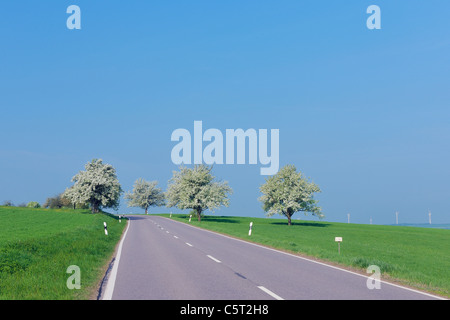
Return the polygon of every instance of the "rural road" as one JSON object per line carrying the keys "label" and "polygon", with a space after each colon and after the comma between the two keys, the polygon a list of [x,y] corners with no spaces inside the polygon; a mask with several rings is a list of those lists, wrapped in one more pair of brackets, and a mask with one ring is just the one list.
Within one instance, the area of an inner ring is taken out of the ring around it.
{"label": "rural road", "polygon": [[340,300],[353,299],[413,300],[436,299],[437,297],[384,282],[380,282],[380,289],[367,289],[367,277],[341,269],[228,237],[158,216],[143,216],[129,216],[129,224],[121,244],[111,273],[108,277],[107,286],[102,298],[108,300],[254,300],[277,299],[281,300],[332,299]]}

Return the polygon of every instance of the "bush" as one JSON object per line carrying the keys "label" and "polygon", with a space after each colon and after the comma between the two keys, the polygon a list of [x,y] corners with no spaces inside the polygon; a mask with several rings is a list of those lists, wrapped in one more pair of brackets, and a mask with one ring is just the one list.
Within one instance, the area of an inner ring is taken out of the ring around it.
{"label": "bush", "polygon": [[39,203],[35,201],[33,201],[29,202],[26,206],[26,207],[31,208],[39,208],[41,207]]}
{"label": "bush", "polygon": [[57,209],[62,208],[64,207],[64,203],[61,194],[58,194],[58,195],[46,199],[46,201],[43,205],[44,208]]}
{"label": "bush", "polygon": [[5,200],[2,205],[5,206],[14,206],[13,202],[10,200]]}
{"label": "bush", "polygon": [[44,208],[56,209],[65,208],[74,208],[73,204],[71,202],[68,198],[64,197],[62,193],[59,194],[53,197],[47,198],[45,202],[42,206]]}

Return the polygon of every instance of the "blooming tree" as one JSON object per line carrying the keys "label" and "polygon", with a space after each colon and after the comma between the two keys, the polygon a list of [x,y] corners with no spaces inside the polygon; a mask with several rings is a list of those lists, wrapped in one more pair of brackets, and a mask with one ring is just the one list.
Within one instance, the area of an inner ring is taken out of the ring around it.
{"label": "blooming tree", "polygon": [[73,186],[69,188],[64,192],[64,196],[71,200],[72,204],[81,203],[89,203],[92,213],[96,213],[102,208],[112,208],[117,209],[119,205],[120,196],[123,192],[117,178],[116,172],[113,166],[109,164],[104,164],[101,159],[94,159],[85,165],[85,171],[81,171],[72,178]]}
{"label": "blooming tree", "polygon": [[128,201],[128,207],[139,207],[145,210],[145,214],[148,214],[148,208],[151,206],[165,206],[165,197],[163,191],[159,188],[155,186],[159,183],[157,181],[153,181],[149,182],[141,178],[135,181],[132,192],[126,192],[125,197]]}
{"label": "blooming tree", "polygon": [[201,221],[201,215],[204,210],[213,210],[223,205],[227,207],[229,203],[228,194],[232,194],[232,189],[229,187],[227,182],[222,182],[214,181],[215,177],[211,174],[212,166],[199,165],[195,165],[193,169],[181,167],[179,171],[174,171],[173,176],[169,181],[168,189],[166,193],[166,197],[168,201],[167,207],[176,207],[180,209],[193,209],[197,215],[198,221]]}
{"label": "blooming tree", "polygon": [[267,216],[271,216],[275,214],[285,215],[288,219],[288,225],[291,225],[291,217],[296,212],[309,212],[320,218],[324,217],[321,211],[321,208],[316,205],[318,201],[313,199],[314,193],[321,192],[320,188],[312,182],[308,182],[301,172],[297,172],[295,165],[287,165],[280,169],[278,173],[266,179],[266,181],[260,188],[262,195],[259,199],[263,204],[263,208]]}

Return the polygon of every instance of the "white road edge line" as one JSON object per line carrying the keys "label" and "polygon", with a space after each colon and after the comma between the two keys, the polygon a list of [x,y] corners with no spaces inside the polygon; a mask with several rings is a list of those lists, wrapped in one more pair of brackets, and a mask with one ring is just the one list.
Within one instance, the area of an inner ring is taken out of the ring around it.
{"label": "white road edge line", "polygon": [[113,266],[111,273],[108,280],[104,295],[102,300],[111,300],[114,290],[117,273],[120,260],[123,243],[126,237],[129,228],[131,223],[131,220],[127,219],[128,223],[127,228],[119,245],[118,250]]}
{"label": "white road edge line", "polygon": [[[282,251],[251,242],[236,238],[219,233],[209,230],[198,227],[178,221],[163,217],[161,218],[178,223],[207,232],[240,242],[246,243],[250,245],[262,248],[268,250],[291,256],[300,259],[304,260],[338,270],[356,275],[368,279],[370,275],[366,276],[355,272],[338,267],[332,265],[317,261],[304,257]],[[384,280],[380,280],[380,283],[384,283],[384,284],[400,288],[409,291],[413,292],[427,296],[440,300],[448,300],[446,298],[421,291],[403,286],[392,283]]]}
{"label": "white road edge line", "polygon": [[210,255],[207,255],[207,257],[208,257],[214,261],[218,263],[221,263],[221,261],[217,259]]}
{"label": "white road edge line", "polygon": [[178,239],[178,237],[174,235],[173,237],[176,239]]}
{"label": "white road edge line", "polygon": [[258,288],[265,292],[277,300],[284,300],[283,298],[277,295],[263,286],[258,286]]}
{"label": "white road edge line", "polygon": [[185,244],[191,247],[193,246],[193,245],[187,242],[185,242]]}

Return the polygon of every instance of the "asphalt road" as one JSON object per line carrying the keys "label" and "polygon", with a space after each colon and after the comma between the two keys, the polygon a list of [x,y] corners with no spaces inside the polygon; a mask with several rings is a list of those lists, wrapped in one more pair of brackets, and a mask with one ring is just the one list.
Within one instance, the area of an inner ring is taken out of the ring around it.
{"label": "asphalt road", "polygon": [[380,289],[369,289],[367,285],[368,276],[357,274],[338,268],[221,235],[158,216],[129,216],[130,221],[111,274],[108,279],[108,285],[103,299],[132,300],[254,300],[277,299],[292,300],[319,299],[323,300],[366,299],[400,300],[425,299],[436,299],[437,297],[384,282],[380,282]]}

